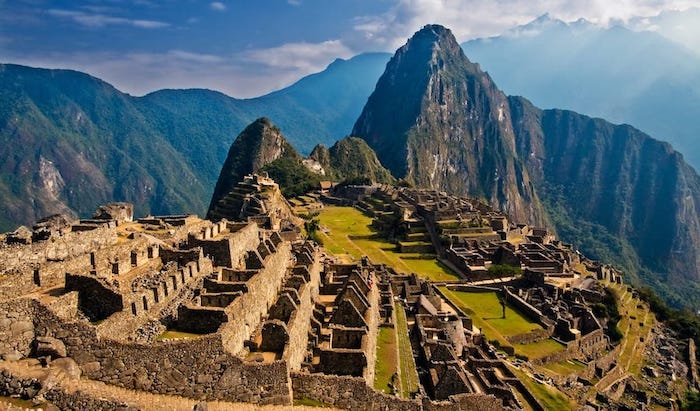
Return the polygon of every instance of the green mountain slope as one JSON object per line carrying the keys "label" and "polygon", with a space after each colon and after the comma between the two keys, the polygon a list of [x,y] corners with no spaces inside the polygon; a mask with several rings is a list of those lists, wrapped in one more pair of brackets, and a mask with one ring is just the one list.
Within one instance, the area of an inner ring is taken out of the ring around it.
{"label": "green mountain slope", "polygon": [[284,90],[254,99],[240,100],[209,90],[164,90],[141,97],[132,97],[89,75],[69,70],[45,70],[7,64],[0,65],[0,141],[3,145],[0,163],[0,190],[5,205],[0,212],[0,231],[10,230],[21,224],[30,224],[40,217],[57,212],[88,217],[99,204],[115,200],[134,202],[137,214],[159,214],[193,212],[203,215],[229,148],[236,135],[248,124],[259,117],[268,116],[288,132],[291,143],[307,154],[317,143],[332,144],[350,129],[374,83],[384,67],[387,57],[383,54],[366,54],[347,60],[337,60],[323,72],[305,78]]}
{"label": "green mountain slope", "polygon": [[104,82],[81,73],[58,70],[42,70],[4,64],[0,70],[0,99],[3,103],[0,112],[0,186],[3,193],[3,208],[0,224],[7,229],[52,213],[60,212],[76,215],[90,215],[99,203],[127,200],[134,203],[138,213],[175,213],[187,207],[201,208],[204,189],[196,175],[187,167],[185,158],[170,146],[163,136],[147,124],[141,112],[135,108],[130,98]]}
{"label": "green mountain slope", "polygon": [[396,181],[389,171],[383,167],[372,148],[362,139],[355,137],[347,137],[337,141],[330,149],[322,145],[316,146],[309,157],[318,162],[324,169],[328,178],[337,181],[351,179],[355,180],[361,178],[365,178],[373,182],[390,184]]}
{"label": "green mountain slope", "polygon": [[675,305],[700,306],[700,255],[697,250],[700,237],[700,177],[669,144],[658,141],[630,126],[613,124],[569,111],[537,109],[524,98],[510,97],[520,155],[526,162],[534,183],[562,239],[576,244],[587,255],[615,262],[624,268],[631,280],[640,280],[654,286]]}

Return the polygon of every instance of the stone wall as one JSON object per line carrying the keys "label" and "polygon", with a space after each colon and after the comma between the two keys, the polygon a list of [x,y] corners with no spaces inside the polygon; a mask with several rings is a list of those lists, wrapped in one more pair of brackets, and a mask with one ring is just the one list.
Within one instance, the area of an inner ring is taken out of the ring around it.
{"label": "stone wall", "polygon": [[224,344],[227,350],[232,353],[240,353],[244,347],[244,341],[250,337],[276,299],[291,258],[291,245],[286,242],[278,245],[277,252],[270,255],[264,260],[264,267],[255,275],[247,281],[248,292],[239,297],[225,309],[230,320],[219,329]]}
{"label": "stone wall", "polygon": [[[376,357],[376,351],[378,330],[378,326],[380,322],[379,313],[379,293],[376,286],[372,286],[367,296],[370,304],[366,316],[368,326],[367,343],[364,349],[367,356],[367,367],[364,374],[365,379],[368,385],[373,386],[375,377]],[[378,283],[380,280],[374,277],[374,283]],[[372,274],[373,278],[376,274]]]}
{"label": "stone wall", "polygon": [[291,400],[291,384],[286,362],[280,361],[269,363],[248,363],[226,352],[218,334],[187,340],[161,342],[149,345],[119,342],[97,338],[95,328],[84,322],[65,322],[35,300],[28,300],[33,312],[35,333],[60,339],[65,345],[68,355],[78,363],[85,377],[126,388],[143,390],[163,394],[175,394],[196,399],[238,401],[266,404],[288,404]]}
{"label": "stone wall", "polygon": [[5,330],[5,332],[0,333],[0,356],[15,355],[17,358],[26,357],[30,354],[32,342],[35,338],[33,319],[33,310],[31,305],[28,300],[20,300],[5,302],[0,302],[0,329]]}
{"label": "stone wall", "polygon": [[0,271],[7,275],[0,283],[0,298],[12,298],[27,294],[40,287],[45,288],[63,285],[65,273],[85,273],[95,271],[102,275],[111,275],[115,266],[122,272],[131,269],[131,254],[133,250],[140,254],[145,253],[150,241],[144,237],[138,237],[124,244],[117,244],[116,228],[106,226],[100,226],[91,230],[71,232],[48,240],[21,247],[16,246],[0,248]]}
{"label": "stone wall", "polygon": [[96,321],[103,320],[115,313],[123,310],[125,307],[122,295],[119,294],[107,286],[96,277],[77,275],[65,273],[65,289],[68,291],[74,291],[78,293],[78,308],[92,321]]}
{"label": "stone wall", "polygon": [[501,400],[492,395],[478,394],[459,394],[451,397],[449,401],[436,402],[430,401],[426,398],[423,402],[423,410],[428,411],[501,411],[505,409]]}
{"label": "stone wall", "polygon": [[405,411],[417,411],[422,409],[421,403],[416,400],[407,400],[385,394],[374,390],[368,386],[363,378],[317,374],[293,373],[291,375],[294,396],[295,400],[308,399],[318,401],[334,407],[351,410],[376,411],[392,410]]}
{"label": "stone wall", "polygon": [[377,391],[368,386],[363,378],[355,377],[318,374],[311,374],[292,372],[291,377],[295,400],[311,399],[338,408],[351,410],[366,411],[383,411],[387,410],[406,411],[441,411],[446,410],[463,411],[467,410],[480,411],[500,411],[504,409],[502,401],[493,395],[477,394],[462,394],[451,396],[449,401],[434,402],[426,397],[422,400],[416,399],[404,399]]}
{"label": "stone wall", "polygon": [[199,307],[183,305],[178,308],[176,329],[180,331],[192,333],[202,334],[215,333],[222,324],[228,321],[228,317],[223,309],[215,307]]}
{"label": "stone wall", "polygon": [[96,398],[87,393],[80,391],[69,393],[61,390],[60,387],[51,389],[44,393],[44,398],[61,410],[74,410],[78,411],[87,410],[114,411],[135,411],[140,409],[122,401],[117,401],[100,398]]}
{"label": "stone wall", "polygon": [[541,341],[550,338],[552,334],[551,330],[545,329],[538,329],[525,333],[506,337],[507,341],[512,344],[527,344]]}
{"label": "stone wall", "polygon": [[287,360],[291,371],[299,371],[306,354],[308,343],[309,322],[314,306],[314,302],[317,297],[319,292],[320,270],[320,264],[316,262],[309,267],[310,279],[303,288],[303,291],[299,297],[301,302],[287,325],[289,334],[289,342],[283,354],[283,358]]}
{"label": "stone wall", "polygon": [[596,330],[579,339],[563,343],[568,347],[564,350],[538,359],[530,360],[535,364],[539,365],[563,361],[575,358],[579,359],[584,357],[593,358],[598,358],[608,344],[608,339],[604,335],[602,330]]}
{"label": "stone wall", "polygon": [[41,390],[42,386],[39,380],[32,378],[21,378],[14,375],[6,369],[2,369],[0,372],[0,396],[7,397],[14,397],[24,399],[30,399],[35,397]]}
{"label": "stone wall", "polygon": [[117,243],[117,228],[104,225],[88,231],[69,232],[59,236],[55,236],[48,240],[39,242],[24,246],[12,246],[0,248],[0,272],[24,271],[31,267],[39,266],[49,261],[60,261],[83,255],[100,248]]}
{"label": "stone wall", "polygon": [[244,226],[236,225],[230,227],[234,232],[226,233],[221,237],[216,239],[201,239],[194,235],[188,236],[188,246],[193,247],[202,247],[204,254],[211,258],[216,266],[229,267],[234,268],[240,266],[246,251],[257,249],[259,242],[259,232],[258,227],[251,223]]}
{"label": "stone wall", "polygon": [[504,292],[506,301],[511,304],[519,310],[524,314],[529,317],[533,320],[537,322],[546,329],[551,329],[553,332],[553,325],[550,320],[543,315],[540,310],[539,310],[512,292],[507,288],[503,288]]}

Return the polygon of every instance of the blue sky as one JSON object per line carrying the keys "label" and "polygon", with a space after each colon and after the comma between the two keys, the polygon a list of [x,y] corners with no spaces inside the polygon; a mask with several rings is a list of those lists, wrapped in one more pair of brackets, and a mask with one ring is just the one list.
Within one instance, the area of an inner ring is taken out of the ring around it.
{"label": "blue sky", "polygon": [[543,13],[568,21],[584,18],[602,25],[633,22],[637,26],[650,25],[644,17],[658,15],[661,11],[700,6],[700,0],[621,0],[613,2],[602,0],[260,0],[197,1],[193,0],[85,0],[81,1],[41,0],[0,0],[0,62],[82,70],[105,80],[123,91],[138,95],[159,89],[201,87],[215,89],[236,97],[256,96],[288,85],[304,75],[319,71],[336,58],[347,58],[366,51],[393,51],[422,26],[429,23],[443,24],[452,29],[460,42],[479,37],[498,35],[515,26],[527,23]]}

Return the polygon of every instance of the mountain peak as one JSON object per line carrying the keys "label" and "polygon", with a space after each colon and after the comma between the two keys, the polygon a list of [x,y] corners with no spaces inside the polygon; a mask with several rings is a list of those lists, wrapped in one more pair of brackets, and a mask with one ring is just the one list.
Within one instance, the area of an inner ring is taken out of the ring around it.
{"label": "mountain peak", "polygon": [[390,61],[356,123],[352,134],[363,138],[375,151],[380,161],[396,178],[404,178],[417,186],[486,198],[518,220],[545,223],[540,205],[529,185],[529,178],[516,159],[514,138],[506,96],[497,88],[489,76],[468,60],[450,30],[440,25],[427,25],[417,32],[396,53]]}
{"label": "mountain peak", "polygon": [[436,51],[452,53],[459,53],[463,54],[459,45],[451,30],[443,26],[435,24],[425,26],[411,37],[406,44],[397,51],[397,54],[409,53],[414,51],[421,52],[436,52]]}
{"label": "mountain peak", "polygon": [[279,129],[267,117],[260,117],[247,126],[237,137],[231,146],[216,184],[210,205],[209,211],[231,190],[248,174],[257,173],[265,166],[282,157],[300,158],[300,156],[288,142]]}
{"label": "mountain peak", "polygon": [[426,25],[412,36],[412,38],[420,38],[426,36],[431,36],[436,39],[445,38],[450,38],[455,39],[450,29],[438,24],[429,24]]}

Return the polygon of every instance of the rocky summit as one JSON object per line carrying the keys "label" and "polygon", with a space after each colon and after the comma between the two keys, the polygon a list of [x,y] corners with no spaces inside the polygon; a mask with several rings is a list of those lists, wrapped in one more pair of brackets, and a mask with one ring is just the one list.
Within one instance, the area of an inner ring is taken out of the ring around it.
{"label": "rocky summit", "polygon": [[489,76],[466,57],[450,30],[438,25],[428,25],[415,34],[392,58],[354,126],[352,134],[364,138],[376,152],[380,160],[394,175],[418,186],[484,198],[519,220],[543,225],[547,219],[527,172],[517,157],[510,111],[506,95],[499,90]]}

